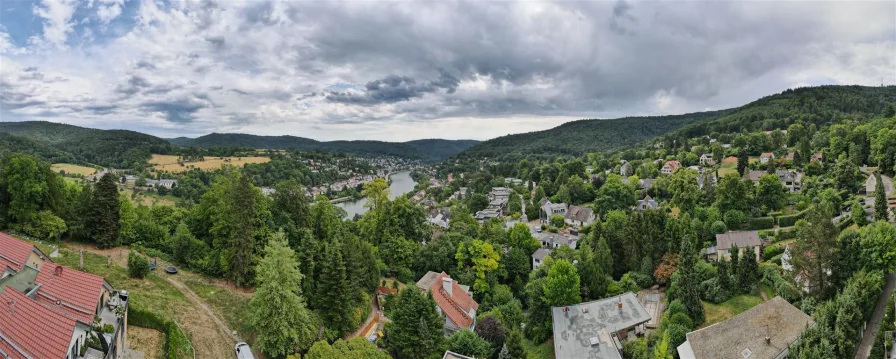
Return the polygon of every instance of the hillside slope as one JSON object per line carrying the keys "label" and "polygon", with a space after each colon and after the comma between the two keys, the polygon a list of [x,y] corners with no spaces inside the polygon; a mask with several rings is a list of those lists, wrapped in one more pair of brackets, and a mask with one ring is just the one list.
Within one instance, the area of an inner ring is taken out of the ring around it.
{"label": "hillside slope", "polygon": [[571,122],[548,130],[504,136],[480,143],[455,156],[457,158],[497,158],[507,160],[516,160],[527,157],[549,159],[562,155],[572,155],[577,156],[592,152],[612,150],[638,145],[647,140],[663,136],[676,136],[689,138],[713,132],[733,132],[742,129],[768,129],[783,125],[796,118],[810,119],[820,125],[847,116],[864,118],[881,113],[886,105],[896,102],[896,87],[830,86],[821,86],[788,90],[779,94],[771,95],[737,108],[715,111],[666,116],[635,117],[601,120],[583,120]]}
{"label": "hillside slope", "polygon": [[[21,145],[27,145],[31,148],[45,152],[48,147],[70,154],[74,162],[82,162],[111,167],[131,167],[135,162],[140,163],[149,159],[152,153],[166,153],[170,148],[170,144],[165,140],[149,135],[127,130],[103,130],[87,128],[70,125],[39,121],[29,121],[25,122],[10,122],[0,123],[0,133],[6,133],[18,138],[30,140],[30,142],[22,142],[18,140]],[[58,153],[52,156],[60,157]]]}
{"label": "hillside slope", "polygon": [[438,160],[446,158],[468,148],[478,142],[470,140],[451,140],[433,139],[410,141],[405,143],[361,140],[355,141],[332,141],[326,142],[295,136],[264,136],[228,133],[214,133],[192,139],[182,137],[168,140],[175,145],[201,148],[224,147],[244,147],[260,149],[293,149],[303,151],[341,152],[349,154],[364,156],[377,156],[381,155],[426,160]]}

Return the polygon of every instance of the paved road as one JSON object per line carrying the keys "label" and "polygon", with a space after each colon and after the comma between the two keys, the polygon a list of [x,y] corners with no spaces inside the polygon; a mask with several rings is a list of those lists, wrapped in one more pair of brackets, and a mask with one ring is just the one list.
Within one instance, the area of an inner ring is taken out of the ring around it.
{"label": "paved road", "polygon": [[896,273],[891,273],[887,275],[884,291],[879,298],[873,314],[863,334],[863,338],[857,349],[854,359],[868,359],[877,333],[880,327],[882,318],[886,311],[886,307],[890,296],[893,292],[896,285]]}

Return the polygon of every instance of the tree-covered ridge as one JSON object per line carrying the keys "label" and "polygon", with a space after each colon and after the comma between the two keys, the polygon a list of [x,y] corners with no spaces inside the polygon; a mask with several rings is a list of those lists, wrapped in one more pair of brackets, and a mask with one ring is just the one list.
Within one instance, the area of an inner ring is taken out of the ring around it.
{"label": "tree-covered ridge", "polygon": [[444,159],[468,148],[479,141],[467,140],[456,140],[430,139],[410,141],[405,143],[361,140],[357,141],[318,141],[307,138],[292,136],[262,136],[245,134],[223,133],[214,133],[193,139],[182,137],[168,140],[175,145],[202,148],[231,147],[238,147],[258,149],[272,149],[277,150],[290,149],[302,151],[333,152],[340,152],[360,156],[391,156],[411,159],[434,160]]}
{"label": "tree-covered ridge", "polygon": [[626,146],[640,143],[648,139],[666,134],[690,124],[710,121],[719,118],[726,111],[715,111],[668,116],[631,117],[615,119],[589,119],[570,122],[548,130],[503,136],[480,143],[457,155],[458,158],[498,158],[512,160],[517,160],[528,157],[544,159],[553,158],[559,155],[579,156],[591,152],[598,152],[617,149]]}
{"label": "tree-covered ridge", "polygon": [[456,158],[496,158],[516,161],[523,158],[542,159],[552,159],[561,155],[581,156],[587,153],[609,151],[637,145],[656,137],[664,137],[670,140],[689,139],[713,133],[740,132],[744,130],[770,130],[776,128],[786,128],[789,124],[797,122],[808,122],[820,127],[846,117],[865,118],[882,113],[887,104],[896,102],[896,87],[830,86],[820,86],[792,89],[765,97],[740,107],[726,110],[667,116],[633,117],[604,120],[583,120],[567,123],[549,130],[504,136],[480,143],[459,154]]}
{"label": "tree-covered ridge", "polygon": [[55,123],[37,121],[0,123],[0,131],[31,140],[33,143],[22,143],[29,146],[15,151],[31,153],[35,152],[43,158],[51,161],[56,157],[66,157],[62,154],[53,154],[41,149],[48,147],[68,153],[74,158],[74,162],[88,163],[111,167],[126,168],[132,167],[136,163],[142,163],[149,159],[152,153],[168,153],[172,147],[163,139],[133,131],[121,130],[102,130]]}
{"label": "tree-covered ridge", "polygon": [[12,152],[26,153],[46,160],[55,163],[61,162],[70,163],[76,162],[75,157],[69,153],[38,142],[28,138],[17,136],[7,133],[0,133],[0,155]]}

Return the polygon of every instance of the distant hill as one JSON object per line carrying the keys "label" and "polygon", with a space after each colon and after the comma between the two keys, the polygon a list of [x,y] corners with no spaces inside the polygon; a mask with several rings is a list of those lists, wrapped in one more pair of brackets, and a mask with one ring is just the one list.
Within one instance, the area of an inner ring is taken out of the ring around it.
{"label": "distant hill", "polygon": [[504,136],[482,142],[454,156],[458,158],[491,158],[507,160],[516,160],[528,157],[544,159],[551,159],[561,155],[579,156],[588,153],[619,149],[639,145],[648,140],[664,136],[691,138],[714,132],[736,132],[743,128],[754,130],[784,127],[797,118],[821,125],[847,116],[864,118],[881,113],[887,104],[896,103],[896,87],[830,86],[821,86],[788,90],[733,109],[677,115],[581,120],[567,123],[548,130]]}
{"label": "distant hill", "polygon": [[24,152],[35,152],[45,159],[54,161],[64,157],[73,162],[82,162],[117,168],[130,167],[135,163],[143,162],[149,159],[152,153],[167,153],[171,146],[167,141],[153,136],[126,130],[103,130],[87,128],[64,124],[39,121],[30,121],[26,122],[0,122],[0,132],[13,136],[4,138],[6,142],[14,141],[20,146],[15,151]]}
{"label": "distant hill", "polygon": [[381,155],[426,160],[438,160],[446,158],[470,147],[479,141],[467,140],[447,140],[435,139],[419,140],[402,143],[396,142],[368,141],[332,141],[326,142],[295,136],[263,136],[244,134],[229,134],[214,133],[193,139],[181,137],[167,140],[174,145],[202,148],[225,147],[244,147],[260,149],[292,149],[306,151],[339,152],[356,155],[367,156],[376,156]]}

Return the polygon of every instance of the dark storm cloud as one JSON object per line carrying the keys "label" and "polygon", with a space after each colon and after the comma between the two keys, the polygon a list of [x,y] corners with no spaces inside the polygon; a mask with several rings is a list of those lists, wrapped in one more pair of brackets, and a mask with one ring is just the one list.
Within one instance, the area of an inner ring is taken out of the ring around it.
{"label": "dark storm cloud", "polygon": [[162,113],[165,117],[167,121],[175,123],[187,123],[195,120],[195,113],[202,109],[214,107],[207,95],[200,93],[169,100],[157,100],[144,102],[139,106],[143,111]]}
{"label": "dark storm cloud", "polygon": [[136,94],[144,89],[152,86],[150,82],[145,78],[141,76],[137,75],[131,75],[125,83],[116,85],[114,91],[122,95],[131,96]]}
{"label": "dark storm cloud", "polygon": [[384,103],[393,103],[408,100],[441,90],[449,94],[454,93],[459,83],[458,79],[443,71],[437,81],[423,82],[418,82],[412,78],[406,76],[390,75],[382,79],[369,82],[365,85],[365,92],[360,94],[344,92],[331,91],[326,97],[328,101],[343,103],[363,105],[372,105]]}

